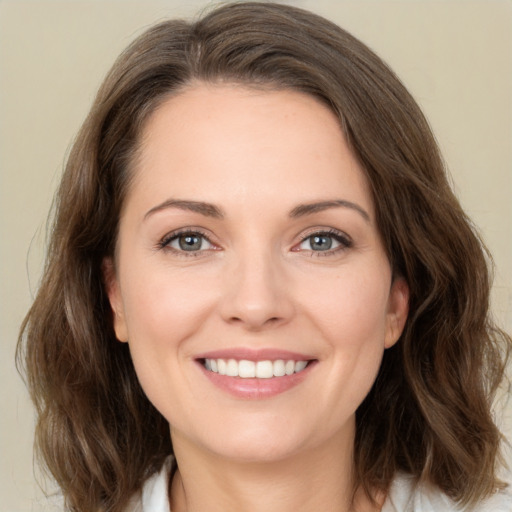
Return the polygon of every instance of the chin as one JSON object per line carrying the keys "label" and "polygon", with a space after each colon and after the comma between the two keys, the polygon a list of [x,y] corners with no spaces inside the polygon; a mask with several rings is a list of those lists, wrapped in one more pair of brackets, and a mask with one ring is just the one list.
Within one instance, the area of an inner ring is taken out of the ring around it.
{"label": "chin", "polygon": [[273,463],[282,461],[287,459],[294,455],[298,450],[288,446],[284,446],[280,443],[273,443],[261,440],[257,442],[249,444],[245,443],[241,445],[237,444],[231,444],[228,446],[223,446],[217,447],[217,455],[224,458],[241,463]]}
{"label": "chin", "polygon": [[296,431],[279,418],[280,426],[253,424],[243,429],[225,429],[214,436],[210,436],[205,445],[220,457],[241,462],[252,463],[266,463],[282,461],[293,456],[309,445],[314,436],[310,433]]}

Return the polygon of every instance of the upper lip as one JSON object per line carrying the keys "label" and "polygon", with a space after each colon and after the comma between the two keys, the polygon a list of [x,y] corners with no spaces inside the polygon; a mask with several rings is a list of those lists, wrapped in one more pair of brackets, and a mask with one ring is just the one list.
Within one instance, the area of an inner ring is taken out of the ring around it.
{"label": "upper lip", "polygon": [[306,361],[316,359],[310,355],[273,348],[267,348],[257,349],[242,347],[232,348],[215,350],[202,353],[196,356],[196,359],[229,359],[254,361],[273,360],[283,360]]}

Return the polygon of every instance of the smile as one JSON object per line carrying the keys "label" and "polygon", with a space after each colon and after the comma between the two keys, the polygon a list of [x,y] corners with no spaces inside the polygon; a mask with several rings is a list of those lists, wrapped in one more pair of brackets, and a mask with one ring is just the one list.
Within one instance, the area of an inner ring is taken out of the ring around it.
{"label": "smile", "polygon": [[216,358],[204,358],[203,363],[204,367],[211,372],[232,377],[238,377],[244,379],[254,378],[263,379],[269,379],[275,377],[280,377],[289,376],[303,371],[309,363],[303,359],[299,361],[279,359],[275,360],[265,360],[257,361]]}
{"label": "smile", "polygon": [[269,399],[294,388],[307,379],[318,365],[319,361],[313,354],[294,352],[269,347],[256,349],[245,347],[232,347],[199,354],[194,358],[197,366],[210,383],[222,391],[238,399],[247,400],[254,400]]}

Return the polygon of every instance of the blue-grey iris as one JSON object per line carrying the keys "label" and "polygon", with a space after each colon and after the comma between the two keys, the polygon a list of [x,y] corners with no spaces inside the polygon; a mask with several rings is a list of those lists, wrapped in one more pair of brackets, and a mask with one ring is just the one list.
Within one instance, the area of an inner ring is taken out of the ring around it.
{"label": "blue-grey iris", "polygon": [[323,235],[316,235],[311,237],[310,245],[312,250],[319,251],[325,251],[331,249],[332,245],[332,237]]}
{"label": "blue-grey iris", "polygon": [[179,246],[181,250],[188,251],[193,251],[201,249],[202,243],[202,239],[200,236],[187,234],[188,235],[183,235],[179,237]]}

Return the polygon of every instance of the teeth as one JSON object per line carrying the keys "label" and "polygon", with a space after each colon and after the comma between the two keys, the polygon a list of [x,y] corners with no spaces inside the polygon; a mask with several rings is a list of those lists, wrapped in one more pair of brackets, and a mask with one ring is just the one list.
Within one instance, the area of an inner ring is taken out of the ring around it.
{"label": "teeth", "polygon": [[304,370],[307,365],[307,361],[298,361],[295,366],[295,372],[299,372],[303,370]]}
{"label": "teeth", "polygon": [[242,377],[243,378],[252,378],[256,377],[256,363],[252,361],[242,360],[238,363],[238,376]]}
{"label": "teeth", "polygon": [[309,361],[279,360],[265,360],[256,362],[247,360],[242,360],[238,361],[234,359],[204,359],[204,365],[207,370],[223,375],[234,377],[247,378],[257,378],[266,379],[274,377],[280,377],[303,371],[306,367]]}
{"label": "teeth", "polygon": [[275,360],[273,364],[273,375],[277,377],[280,377],[285,375],[285,362],[282,360]]}
{"label": "teeth", "polygon": [[238,365],[237,361],[233,359],[229,359],[227,363],[226,374],[228,376],[229,376],[233,377],[238,376]]}
{"label": "teeth", "polygon": [[258,361],[256,364],[256,377],[259,378],[272,378],[273,376],[273,365],[272,361],[267,360],[265,361]]}
{"label": "teeth", "polygon": [[[218,373],[221,375],[226,375],[226,369],[227,365],[226,361],[222,359],[218,359],[217,362],[218,369]],[[211,366],[211,363],[210,364]]]}
{"label": "teeth", "polygon": [[285,371],[286,375],[290,375],[294,373],[295,371],[295,362],[292,360],[290,360],[286,362],[285,367]]}

